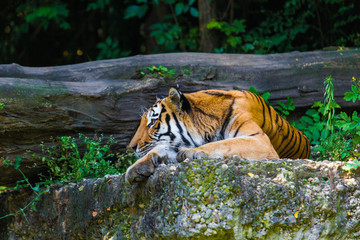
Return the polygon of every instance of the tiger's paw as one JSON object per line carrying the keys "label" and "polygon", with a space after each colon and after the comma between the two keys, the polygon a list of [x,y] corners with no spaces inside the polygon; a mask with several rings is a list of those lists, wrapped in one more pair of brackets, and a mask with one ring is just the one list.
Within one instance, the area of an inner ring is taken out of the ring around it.
{"label": "tiger's paw", "polygon": [[153,174],[154,171],[156,166],[153,164],[157,164],[159,160],[159,156],[156,152],[151,152],[146,155],[138,160],[131,166],[127,169],[125,177],[126,182],[130,184],[136,184],[134,183],[139,182],[143,181]]}
{"label": "tiger's paw", "polygon": [[199,159],[208,157],[208,156],[203,150],[199,150],[195,148],[183,148],[177,153],[177,157],[176,158],[178,162],[181,162],[185,160],[186,159],[192,160],[195,159]]}

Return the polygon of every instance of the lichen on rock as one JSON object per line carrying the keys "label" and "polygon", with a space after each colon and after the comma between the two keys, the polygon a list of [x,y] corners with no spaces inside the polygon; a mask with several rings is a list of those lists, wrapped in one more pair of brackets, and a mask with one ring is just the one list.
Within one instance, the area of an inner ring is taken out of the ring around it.
{"label": "lichen on rock", "polygon": [[[45,195],[37,205],[38,212],[30,210],[26,212],[28,223],[21,215],[8,221],[6,236],[27,239],[63,238],[68,239],[280,239],[356,239],[360,237],[360,227],[359,176],[355,174],[348,176],[339,168],[342,163],[336,162],[316,162],[309,160],[268,160],[254,161],[238,159],[229,159],[221,160],[203,159],[168,165],[161,165],[147,181],[133,186],[125,184],[124,175],[110,176],[99,179],[87,179],[79,183],[53,187],[49,194]],[[1,206],[12,206],[9,201],[25,202],[30,196],[7,193]]]}

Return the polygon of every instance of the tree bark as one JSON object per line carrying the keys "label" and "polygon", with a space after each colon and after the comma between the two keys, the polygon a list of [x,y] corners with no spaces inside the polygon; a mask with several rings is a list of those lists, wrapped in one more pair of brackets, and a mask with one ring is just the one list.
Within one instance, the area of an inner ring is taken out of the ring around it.
{"label": "tree bark", "polygon": [[[51,144],[51,137],[68,135],[76,137],[79,132],[91,136],[102,133],[107,139],[111,134],[119,143],[116,151],[124,151],[137,126],[144,107],[150,107],[156,99],[156,94],[167,95],[169,88],[178,85],[184,93],[213,88],[226,90],[237,89],[248,89],[251,85],[261,92],[267,91],[271,92],[270,103],[285,101],[288,96],[294,98],[294,105],[299,109],[309,108],[314,101],[323,100],[324,88],[323,79],[331,74],[334,78],[335,100],[345,109],[358,108],[358,103],[346,102],[343,98],[345,92],[350,91],[352,77],[360,78],[357,74],[360,67],[360,50],[338,51],[297,52],[280,54],[261,55],[189,53],[176,53],[140,56],[63,66],[34,68],[20,66],[16,64],[0,65],[0,101],[6,105],[0,112],[0,159],[13,159],[17,156],[23,158],[21,169],[27,177],[32,178],[42,169],[29,167],[34,165],[41,166],[41,162],[32,158],[32,153],[41,154],[40,143]],[[163,65],[178,72],[178,76],[171,79],[167,79],[151,76],[141,79],[139,72],[153,65]],[[14,184],[21,176],[12,169],[3,167],[0,161],[0,186]],[[182,74],[190,71],[191,75]]]}
{"label": "tree bark", "polygon": [[[197,160],[159,167],[147,182],[133,186],[124,183],[124,175],[113,176],[97,179],[89,179],[63,186],[52,186],[49,192],[43,195],[35,205],[37,212],[27,207],[22,214],[0,220],[0,239],[180,239],[277,239],[281,240],[300,239],[358,239],[360,235],[360,210],[359,191],[360,173],[350,174],[341,171],[341,162],[316,162],[309,160],[268,160],[254,161],[235,159],[229,160]],[[23,190],[0,195],[0,217],[21,209],[34,198],[32,194]]]}
{"label": "tree bark", "polygon": [[206,27],[209,22],[213,19],[216,19],[215,8],[215,0],[199,0],[198,3],[198,7],[200,15],[199,17],[200,39],[200,51],[205,52],[214,52],[214,50],[217,46],[217,36],[214,32],[214,30],[209,29]]}

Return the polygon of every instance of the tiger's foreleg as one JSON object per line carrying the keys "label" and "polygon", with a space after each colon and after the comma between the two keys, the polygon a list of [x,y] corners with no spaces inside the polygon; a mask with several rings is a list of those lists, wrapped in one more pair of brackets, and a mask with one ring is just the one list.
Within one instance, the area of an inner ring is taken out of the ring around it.
{"label": "tiger's foreleg", "polygon": [[265,159],[279,159],[279,157],[275,150],[269,141],[263,141],[260,137],[246,136],[240,136],[240,137],[223,140],[215,142],[208,143],[199,147],[195,148],[185,148],[181,149],[177,155],[177,161],[181,162],[187,158],[190,160],[195,159],[199,159],[203,157],[216,158],[214,159],[227,158],[237,156],[241,158],[248,159],[256,160]]}
{"label": "tiger's foreleg", "polygon": [[137,160],[133,165],[128,168],[126,172],[125,179],[128,183],[133,184],[137,182],[143,181],[151,175],[152,175],[156,168],[162,163],[176,163],[176,152],[168,146],[157,146],[148,153],[143,157]]}

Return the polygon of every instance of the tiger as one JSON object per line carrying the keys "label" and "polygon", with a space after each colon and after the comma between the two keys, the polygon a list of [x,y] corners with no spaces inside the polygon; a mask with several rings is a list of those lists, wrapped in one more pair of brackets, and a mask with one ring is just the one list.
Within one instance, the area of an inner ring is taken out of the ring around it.
{"label": "tiger", "polygon": [[204,90],[191,93],[182,93],[178,88],[170,88],[168,97],[162,98],[157,98],[155,104],[142,115],[139,126],[128,146],[135,151],[139,158],[136,162],[127,169],[125,176],[126,181],[131,184],[143,181],[151,175],[160,164],[177,163],[186,160],[209,158],[217,159],[237,157],[251,160],[287,158],[292,159],[308,159],[310,152],[310,143],[308,138],[275,111],[261,96],[246,90]]}

